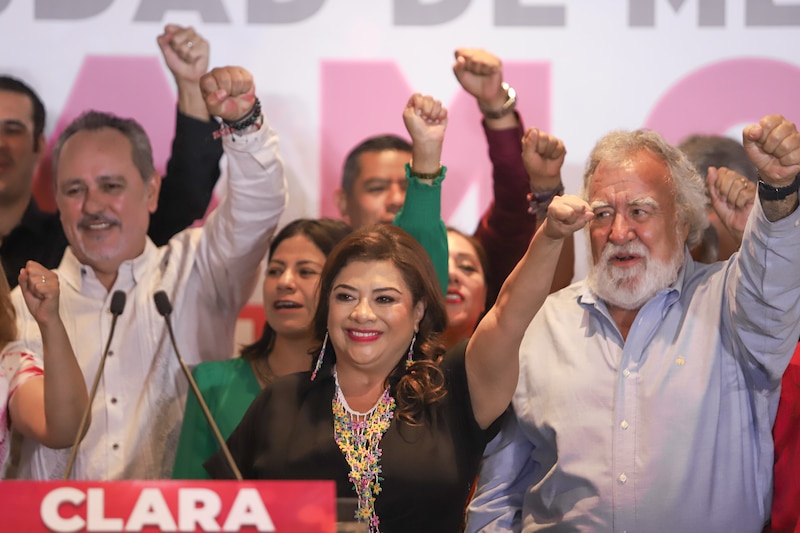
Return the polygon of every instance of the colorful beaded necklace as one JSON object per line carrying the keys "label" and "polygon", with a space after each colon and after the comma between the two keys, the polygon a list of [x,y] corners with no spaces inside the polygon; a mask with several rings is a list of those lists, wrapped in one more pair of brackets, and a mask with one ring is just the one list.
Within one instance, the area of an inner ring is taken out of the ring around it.
{"label": "colorful beaded necklace", "polygon": [[381,491],[380,480],[382,482],[380,460],[382,451],[379,445],[392,420],[396,403],[387,388],[375,405],[365,413],[356,412],[350,408],[340,388],[337,372],[334,367],[335,394],[331,404],[334,417],[334,437],[350,468],[349,479],[353,484],[358,498],[358,508],[355,515],[356,520],[368,523],[370,533],[380,533],[379,520],[374,508],[375,498]]}

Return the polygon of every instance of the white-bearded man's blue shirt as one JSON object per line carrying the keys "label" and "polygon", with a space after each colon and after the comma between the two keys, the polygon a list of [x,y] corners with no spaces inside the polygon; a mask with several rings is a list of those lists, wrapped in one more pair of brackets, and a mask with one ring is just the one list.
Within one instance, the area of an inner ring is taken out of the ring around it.
{"label": "white-bearded man's blue shirt", "polygon": [[772,490],[773,444],[771,430],[778,402],[780,378],[793,353],[800,331],[800,211],[775,222],[767,221],[759,201],[755,203],[740,252],[725,263],[706,265],[695,263],[688,253],[675,283],[655,295],[639,311],[625,339],[605,306],[582,281],[550,297],[532,322],[520,349],[520,380],[513,404],[520,428],[486,460],[470,512],[468,531],[510,531],[515,514],[522,531],[707,532],[759,532],[768,517]]}

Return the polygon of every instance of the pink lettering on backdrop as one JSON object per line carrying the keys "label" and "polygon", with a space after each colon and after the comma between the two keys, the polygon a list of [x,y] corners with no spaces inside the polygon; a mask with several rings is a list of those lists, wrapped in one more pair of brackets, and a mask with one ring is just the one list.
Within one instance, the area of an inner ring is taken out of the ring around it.
{"label": "pink lettering on backdrop", "polygon": [[645,127],[659,131],[669,142],[678,143],[689,135],[697,133],[714,134],[724,134],[731,128],[740,124],[756,122],[765,115],[779,113],[796,122],[800,119],[800,101],[797,97],[797,88],[800,84],[800,70],[798,66],[777,60],[758,58],[741,58],[718,62],[693,72],[673,85],[656,104],[646,121]]}
{"label": "pink lettering on backdrop", "polygon": [[[321,96],[320,197],[320,215],[338,217],[339,213],[333,200],[333,193],[340,185],[342,168],[347,153],[356,145],[369,136],[392,133],[408,139],[401,115],[404,106],[413,91],[396,63],[389,61],[323,61],[320,92]],[[491,200],[491,168],[488,156],[488,149],[481,125],[481,117],[473,97],[460,90],[448,103],[448,95],[433,95],[447,104],[449,120],[443,154],[443,162],[448,168],[448,176],[443,187],[443,215],[446,221],[458,207],[471,186],[477,186],[481,212],[475,213],[475,221]],[[518,108],[527,126],[535,125],[550,131],[551,93],[550,63],[542,62],[504,62],[504,78],[516,89],[519,96]]]}
{"label": "pink lettering on backdrop", "polygon": [[175,95],[165,76],[158,57],[98,56],[88,55],[84,60],[53,132],[47,141],[47,155],[39,166],[34,185],[34,194],[41,208],[52,211],[56,210],[53,195],[50,153],[58,136],[72,120],[85,111],[91,109],[113,113],[122,117],[133,117],[143,126],[151,141],[156,169],[163,174],[170,153],[175,124]]}

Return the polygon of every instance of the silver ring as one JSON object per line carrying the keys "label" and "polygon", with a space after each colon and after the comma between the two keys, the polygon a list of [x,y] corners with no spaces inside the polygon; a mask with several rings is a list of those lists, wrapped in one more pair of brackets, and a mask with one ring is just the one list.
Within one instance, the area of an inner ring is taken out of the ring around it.
{"label": "silver ring", "polygon": [[41,282],[44,284],[46,284],[47,281],[45,276],[42,276],[41,278]]}
{"label": "silver ring", "polygon": [[194,41],[189,40],[186,44],[188,48],[192,48],[194,43],[192,42]]}

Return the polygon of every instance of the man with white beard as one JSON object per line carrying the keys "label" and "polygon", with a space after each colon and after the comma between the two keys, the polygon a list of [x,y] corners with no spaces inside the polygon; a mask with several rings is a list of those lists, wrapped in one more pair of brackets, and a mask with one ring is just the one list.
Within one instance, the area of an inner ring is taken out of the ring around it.
{"label": "man with white beard", "polygon": [[[800,335],[800,213],[797,209],[800,178],[800,134],[793,123],[778,115],[770,115],[743,130],[744,147],[760,173],[759,199],[750,216],[740,253],[724,263],[696,264],[687,250],[699,240],[707,224],[705,183],[682,154],[653,131],[615,132],[601,139],[590,156],[584,177],[583,195],[595,215],[587,227],[592,264],[588,278],[550,296],[529,327],[520,350],[520,381],[513,401],[514,413],[485,461],[468,519],[468,531],[760,532],[769,515],[772,481],[772,427],[783,373]],[[712,194],[728,194],[716,188],[710,179]]]}

